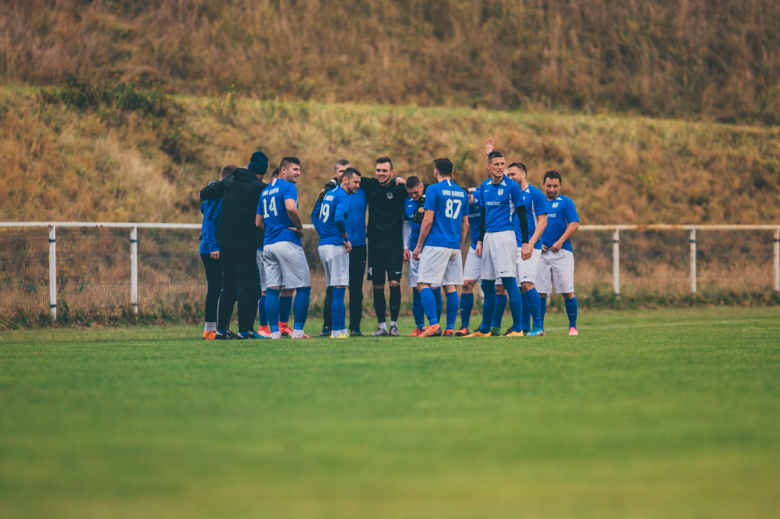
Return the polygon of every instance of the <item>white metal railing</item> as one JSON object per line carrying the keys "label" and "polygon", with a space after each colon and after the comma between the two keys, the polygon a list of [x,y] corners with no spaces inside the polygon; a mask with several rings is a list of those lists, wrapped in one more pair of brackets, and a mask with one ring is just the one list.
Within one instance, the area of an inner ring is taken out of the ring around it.
{"label": "white metal railing", "polygon": [[[56,227],[85,228],[130,228],[130,245],[131,279],[130,302],[136,314],[139,309],[138,272],[138,229],[183,229],[196,230],[201,228],[200,224],[129,223],[128,223],[94,222],[0,222],[0,228],[25,227],[49,227],[49,287],[50,309],[52,317],[56,321],[57,311],[57,280]],[[655,224],[651,225],[583,225],[578,228],[582,231],[613,231],[613,288],[616,295],[620,295],[620,231],[645,230],[685,230],[689,230],[690,264],[690,280],[692,293],[697,293],[696,241],[697,231],[715,231],[719,230],[742,231],[774,231],[773,255],[774,259],[774,292],[780,292],[780,225],[676,225]],[[314,229],[312,224],[304,224],[304,229]]]}

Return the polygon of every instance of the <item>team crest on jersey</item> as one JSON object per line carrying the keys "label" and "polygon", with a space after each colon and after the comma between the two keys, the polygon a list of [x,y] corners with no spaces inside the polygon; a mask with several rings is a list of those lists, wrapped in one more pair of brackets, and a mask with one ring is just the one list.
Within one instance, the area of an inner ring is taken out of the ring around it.
{"label": "team crest on jersey", "polygon": [[392,192],[388,192],[387,194],[387,198],[389,199],[393,199],[393,194]]}
{"label": "team crest on jersey", "polygon": [[504,189],[498,189],[498,191],[497,191],[499,196],[502,196],[504,191]]}

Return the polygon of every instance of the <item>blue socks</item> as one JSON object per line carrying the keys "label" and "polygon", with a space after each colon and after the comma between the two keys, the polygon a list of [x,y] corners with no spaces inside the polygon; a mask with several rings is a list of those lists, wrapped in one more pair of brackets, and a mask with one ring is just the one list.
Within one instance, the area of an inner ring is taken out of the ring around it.
{"label": "blue socks", "polygon": [[496,304],[496,297],[495,280],[482,280],[481,285],[484,294],[483,299],[483,307],[482,322],[479,329],[480,333],[489,333]]}
{"label": "blue socks", "polygon": [[425,316],[421,300],[419,291],[415,288],[413,288],[413,301],[412,310],[416,326],[419,329],[423,329]]}
{"label": "blue socks", "polygon": [[286,296],[284,297],[280,296],[279,301],[278,307],[279,317],[279,322],[288,323],[293,300],[292,296]]}
{"label": "blue socks", "polygon": [[507,303],[508,299],[506,295],[496,295],[496,305],[493,313],[492,324],[492,328],[500,328]]}
{"label": "blue socks", "polygon": [[271,333],[279,332],[279,317],[280,295],[280,290],[268,288],[265,303],[267,318],[270,324]]}
{"label": "blue socks", "polygon": [[523,332],[530,332],[531,328],[531,316],[530,309],[528,305],[528,299],[527,292],[522,292],[521,289],[522,306],[521,319],[521,323]]}
{"label": "blue socks", "polygon": [[516,332],[522,331],[521,319],[522,317],[522,296],[516,280],[514,277],[506,277],[501,279],[508,296],[510,309],[513,321],[512,330]]}
{"label": "blue socks", "polygon": [[432,293],[434,298],[436,302],[436,311],[437,321],[441,321],[441,316],[443,304],[442,295],[442,291],[441,286],[437,288],[431,288]]}
{"label": "blue socks", "polygon": [[458,310],[458,295],[457,290],[446,294],[447,300],[447,310],[446,317],[447,321],[446,328],[448,330],[453,330],[457,318]]}
{"label": "blue socks", "polygon": [[474,301],[474,296],[472,292],[467,294],[461,294],[460,301],[460,307],[461,327],[468,328],[470,323],[470,318],[473,307]]}
{"label": "blue socks", "polygon": [[420,291],[421,304],[428,319],[430,325],[438,324],[438,319],[436,313],[436,303],[434,294],[431,288],[425,288]]}
{"label": "blue socks", "polygon": [[546,313],[546,301],[547,301],[546,297],[540,297],[540,321],[539,325],[542,330],[544,329],[544,321]]}
{"label": "blue socks", "polygon": [[576,324],[578,311],[578,306],[577,301],[575,297],[571,299],[565,299],[565,304],[566,310],[569,320],[569,327],[572,327],[576,328]]}
{"label": "blue socks", "polygon": [[332,329],[334,332],[346,329],[346,308],[344,300],[345,298],[346,289],[342,288],[332,287],[332,304],[331,308],[332,318]]}
{"label": "blue socks", "polygon": [[308,314],[310,295],[310,287],[296,289],[298,290],[295,298],[293,311],[294,315],[294,330],[303,330]]}
{"label": "blue socks", "polygon": [[264,294],[259,300],[258,304],[259,316],[259,326],[267,326],[268,324],[267,314],[265,306],[266,297]]}
{"label": "blue socks", "polygon": [[[526,308],[528,308],[528,315],[533,318],[534,329],[542,329],[540,311],[541,301],[537,290],[534,288],[523,293],[524,299],[524,306],[523,310],[525,314]],[[523,322],[525,327],[526,321]]]}

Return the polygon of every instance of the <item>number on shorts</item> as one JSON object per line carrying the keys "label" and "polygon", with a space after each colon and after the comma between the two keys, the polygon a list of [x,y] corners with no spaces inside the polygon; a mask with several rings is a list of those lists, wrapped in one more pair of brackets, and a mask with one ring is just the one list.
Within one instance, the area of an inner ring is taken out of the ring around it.
{"label": "number on shorts", "polygon": [[273,196],[270,200],[270,204],[267,203],[269,199],[263,199],[264,217],[265,218],[271,217],[270,216],[269,212],[269,208],[272,213],[273,211],[274,216],[278,216],[275,199]]}
{"label": "number on shorts", "polygon": [[456,200],[448,199],[446,202],[445,214],[447,218],[457,219],[459,215],[462,204],[461,200]]}
{"label": "number on shorts", "polygon": [[321,217],[321,223],[326,223],[329,217],[330,206],[326,204],[323,204],[321,208],[320,219]]}

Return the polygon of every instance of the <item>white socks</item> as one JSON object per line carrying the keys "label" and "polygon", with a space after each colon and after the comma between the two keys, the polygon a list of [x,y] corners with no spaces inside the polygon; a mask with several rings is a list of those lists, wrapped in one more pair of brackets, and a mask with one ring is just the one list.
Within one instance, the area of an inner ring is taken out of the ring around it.
{"label": "white socks", "polygon": [[303,330],[294,329],[292,337],[296,339],[299,339],[303,337]]}
{"label": "white socks", "polygon": [[281,332],[277,332],[272,332],[271,334],[271,338],[274,339],[281,339]]}
{"label": "white socks", "polygon": [[332,338],[336,338],[342,335],[349,335],[348,331],[347,329],[344,329],[340,330],[334,330],[330,333]]}
{"label": "white socks", "polygon": [[205,322],[205,326],[204,331],[207,332],[215,331],[217,330],[216,326],[216,322]]}
{"label": "white socks", "polygon": [[395,321],[391,321],[390,324],[391,327],[396,326],[397,328],[397,322]]}
{"label": "white socks", "polygon": [[379,323],[379,329],[387,331],[387,327],[385,322],[381,322],[383,323]]}

